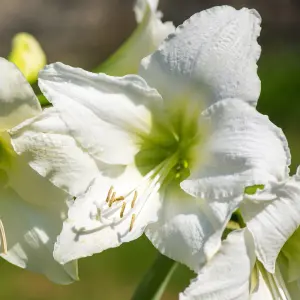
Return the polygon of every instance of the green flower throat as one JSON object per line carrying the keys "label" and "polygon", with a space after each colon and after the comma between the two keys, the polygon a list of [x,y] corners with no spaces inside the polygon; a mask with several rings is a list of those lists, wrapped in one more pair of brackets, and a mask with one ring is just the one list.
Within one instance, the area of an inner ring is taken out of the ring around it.
{"label": "green flower throat", "polygon": [[180,107],[158,115],[152,116],[152,124],[151,131],[148,135],[142,134],[140,140],[140,149],[135,158],[136,165],[143,176],[158,168],[160,172],[166,173],[164,183],[177,182],[181,182],[189,176],[192,168],[197,164],[198,158],[197,147],[202,140],[203,134],[203,129],[199,124],[200,109],[199,105],[190,108],[185,102]]}

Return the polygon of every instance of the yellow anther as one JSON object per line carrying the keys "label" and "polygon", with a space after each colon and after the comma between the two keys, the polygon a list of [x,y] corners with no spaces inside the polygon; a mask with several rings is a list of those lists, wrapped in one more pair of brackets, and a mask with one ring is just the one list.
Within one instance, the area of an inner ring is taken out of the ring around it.
{"label": "yellow anther", "polygon": [[110,208],[115,200],[116,192],[113,192],[113,193],[109,201],[109,204],[108,204]]}
{"label": "yellow anther", "polygon": [[135,214],[133,214],[131,220],[129,231],[132,231],[135,219]]}
{"label": "yellow anther", "polygon": [[125,199],[123,196],[120,196],[116,198],[115,197],[114,201],[121,201]]}
{"label": "yellow anther", "polygon": [[124,218],[123,217],[126,205],[126,202],[123,202],[120,213],[120,218]]}
{"label": "yellow anther", "polygon": [[0,218],[0,227],[1,241],[2,251],[0,251],[4,254],[7,254],[7,243],[4,227],[2,222]]}
{"label": "yellow anther", "polygon": [[134,208],[135,203],[138,195],[137,191],[134,191],[134,194],[133,199],[131,203],[131,208]]}
{"label": "yellow anther", "polygon": [[113,189],[113,186],[111,186],[108,192],[107,199],[106,197],[106,202],[109,202],[110,200]]}

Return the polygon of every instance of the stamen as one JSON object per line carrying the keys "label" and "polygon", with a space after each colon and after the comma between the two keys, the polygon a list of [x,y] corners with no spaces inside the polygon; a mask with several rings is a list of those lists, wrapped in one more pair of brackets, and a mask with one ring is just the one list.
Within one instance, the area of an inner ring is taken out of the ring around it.
{"label": "stamen", "polygon": [[101,217],[101,209],[99,208],[97,208],[96,220],[100,221]]}
{"label": "stamen", "polygon": [[123,217],[126,205],[126,202],[123,202],[120,213],[120,218],[124,218]]}
{"label": "stamen", "polygon": [[2,252],[3,254],[7,254],[7,243],[4,227],[2,222],[0,218],[0,230],[1,238]]}
{"label": "stamen", "polygon": [[108,204],[110,208],[112,205],[112,204],[115,200],[116,192],[113,192],[113,193],[109,201],[109,204]]}
{"label": "stamen", "polygon": [[134,194],[133,199],[131,203],[131,208],[134,208],[135,203],[138,195],[137,191],[134,191]]}
{"label": "stamen", "polygon": [[[135,221],[137,217],[143,209],[148,200],[152,195],[157,193],[170,172],[176,165],[178,158],[178,154],[176,153],[162,162],[152,170],[145,176],[143,178],[135,188],[129,191],[121,196],[117,196],[113,186],[111,186],[108,192],[106,200],[107,206],[103,207],[103,211],[99,211],[97,216],[101,222],[105,225],[114,225],[118,224],[123,221],[123,218],[131,217],[131,219],[128,232],[132,231]],[[130,205],[131,205],[131,209],[126,210],[126,206],[129,201],[125,201],[130,197],[132,199]],[[118,203],[112,207],[113,203],[123,201],[125,202]],[[115,217],[119,212],[119,217],[115,219]],[[101,230],[102,227],[98,229]]]}
{"label": "stamen", "polygon": [[107,199],[106,197],[106,202],[110,202],[108,201],[110,200],[113,189],[113,186],[111,186],[108,192]]}
{"label": "stamen", "polygon": [[132,231],[135,219],[135,214],[133,214],[131,220],[129,231]]}

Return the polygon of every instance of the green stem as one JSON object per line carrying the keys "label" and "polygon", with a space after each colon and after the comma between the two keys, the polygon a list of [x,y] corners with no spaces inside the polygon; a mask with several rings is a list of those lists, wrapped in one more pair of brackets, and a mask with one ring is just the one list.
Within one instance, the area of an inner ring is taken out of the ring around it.
{"label": "green stem", "polygon": [[132,296],[131,300],[159,300],[163,294],[165,289],[175,270],[177,265],[178,264],[174,261],[161,254],[159,254],[153,264],[147,272],[140,283],[135,291],[133,296]]}
{"label": "green stem", "polygon": [[43,94],[39,94],[38,96],[37,94],[37,97],[42,107],[49,106],[51,105]]}

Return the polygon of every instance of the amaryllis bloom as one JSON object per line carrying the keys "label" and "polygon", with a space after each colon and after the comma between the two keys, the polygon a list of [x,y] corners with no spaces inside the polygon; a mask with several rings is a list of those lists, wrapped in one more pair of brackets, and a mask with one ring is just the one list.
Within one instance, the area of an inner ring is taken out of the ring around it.
{"label": "amaryllis bloom", "polygon": [[223,299],[290,300],[299,298],[300,290],[300,255],[299,251],[300,247],[299,231],[300,219],[300,167],[293,177],[286,176],[282,181],[271,181],[251,195],[245,194],[244,200],[241,204],[241,212],[247,228],[230,233],[228,237],[223,243],[221,248],[211,261],[206,264],[199,272],[198,276],[180,296],[180,300]]}
{"label": "amaryllis bloom", "polygon": [[162,15],[161,11],[157,11],[159,0],[136,0],[133,7],[136,21],[138,25],[127,40],[122,44],[118,50],[114,53],[96,69],[97,71],[107,73],[105,74],[116,76],[123,76],[131,73],[135,75],[138,71],[141,59],[148,55],[157,49],[160,43],[166,38],[168,34],[172,33],[175,29],[172,22],[161,22]]}
{"label": "amaryllis bloom", "polygon": [[0,235],[1,257],[13,264],[43,274],[56,283],[67,284],[77,279],[77,266],[74,261],[63,266],[56,262],[53,257],[54,243],[61,229],[63,220],[66,216],[67,208],[68,194],[56,187],[47,180],[39,175],[29,166],[25,157],[19,157],[12,148],[9,132],[14,127],[20,125],[22,121],[27,122],[33,117],[41,115],[42,111],[39,103],[29,84],[15,65],[0,57],[0,186]]}
{"label": "amaryllis bloom", "polygon": [[300,219],[300,175],[299,168],[297,174],[280,182],[272,182],[269,186],[258,192],[244,202],[248,202],[244,208],[244,216],[246,214],[247,228],[230,233],[219,251],[199,272],[198,276],[180,296],[180,300],[222,299],[265,300],[295,300],[299,298],[300,290],[300,255],[299,251],[300,247],[299,231]]}
{"label": "amaryllis bloom", "polygon": [[257,112],[255,108],[260,92],[260,81],[257,75],[257,60],[260,54],[260,48],[256,40],[260,30],[260,17],[256,11],[247,9],[236,10],[228,5],[210,9],[194,15],[165,40],[157,51],[142,61],[139,75],[113,77],[103,74],[95,74],[58,63],[47,66],[40,74],[39,85],[44,94],[55,107],[44,114],[43,118],[38,117],[12,133],[14,149],[23,157],[27,158],[34,169],[53,183],[76,197],[58,239],[54,253],[56,259],[62,263],[99,252],[137,238],[144,232],[156,248],[164,254],[196,270],[215,254],[221,244],[221,235],[232,213],[242,201],[245,187],[256,185],[265,185],[272,180],[281,180],[286,174],[286,166],[289,162],[289,154],[283,134],[267,117]]}

